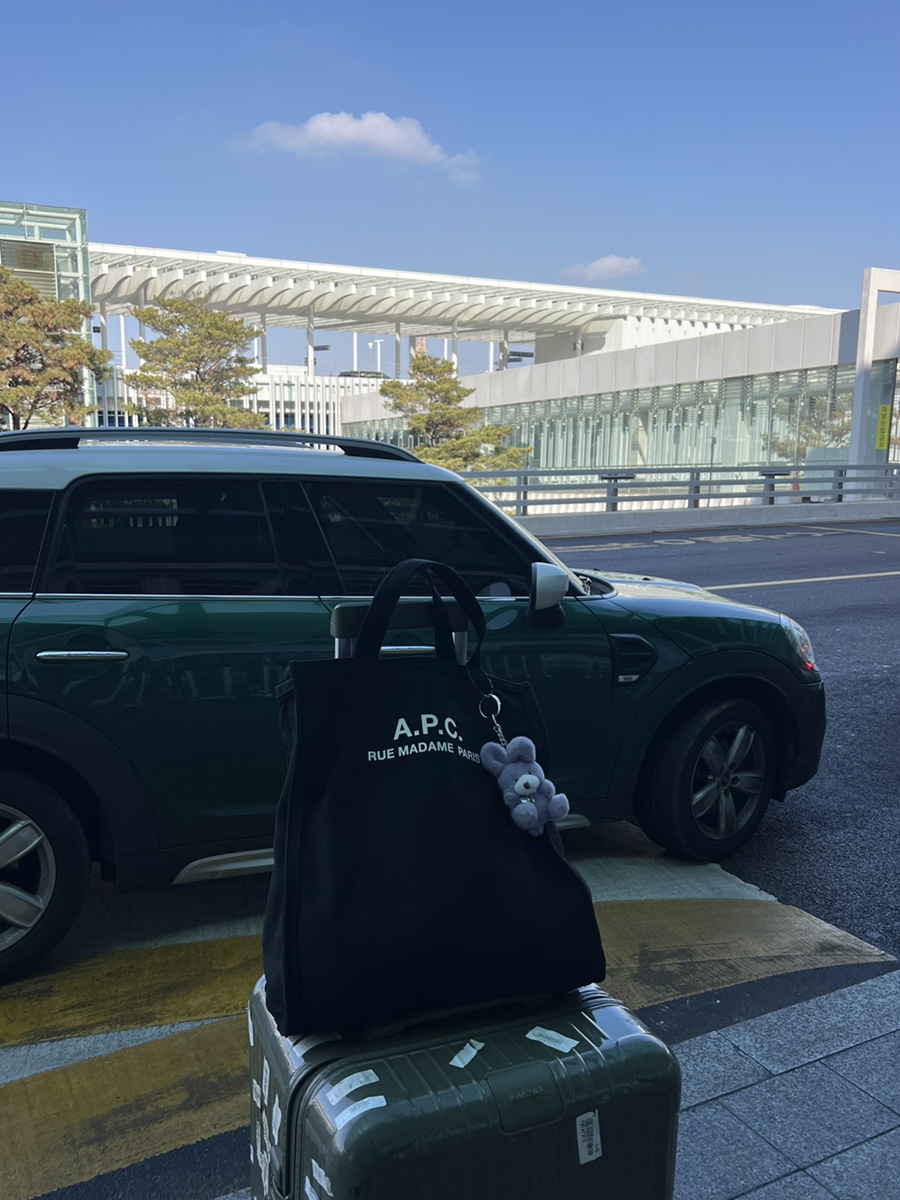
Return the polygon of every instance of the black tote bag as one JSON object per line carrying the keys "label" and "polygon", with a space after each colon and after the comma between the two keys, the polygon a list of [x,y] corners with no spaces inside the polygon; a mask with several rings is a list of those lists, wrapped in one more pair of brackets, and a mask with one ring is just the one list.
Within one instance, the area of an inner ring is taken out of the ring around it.
{"label": "black tote bag", "polygon": [[[358,1032],[443,1011],[559,993],[604,979],[605,963],[589,890],[563,856],[555,827],[534,838],[514,826],[495,780],[480,762],[480,746],[499,737],[490,717],[499,698],[499,720],[507,739],[524,733],[537,744],[539,762],[546,754],[544,729],[530,686],[487,678],[479,665],[485,618],[470,588],[448,566],[423,560],[405,560],[387,575],[368,609],[351,658],[291,663],[279,696],[289,767],[276,815],[274,868],[265,917],[263,942],[267,1004],[282,1033]],[[388,622],[409,578],[423,572],[431,584],[436,656],[378,657]],[[457,663],[439,585],[456,599],[474,626],[477,643],[467,664]]]}

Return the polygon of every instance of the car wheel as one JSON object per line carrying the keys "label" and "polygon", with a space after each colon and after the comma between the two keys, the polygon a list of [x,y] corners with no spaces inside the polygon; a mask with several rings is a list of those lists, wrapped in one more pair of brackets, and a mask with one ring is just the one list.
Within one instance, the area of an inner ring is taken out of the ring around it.
{"label": "car wheel", "polygon": [[70,808],[50,787],[16,770],[0,769],[0,982],[23,974],[68,931],[82,908],[90,877],[90,853],[84,831]]}
{"label": "car wheel", "polygon": [[773,791],[778,751],[770,722],[763,711],[750,701],[731,700],[704,707],[680,722],[656,750],[646,786],[636,804],[638,819],[648,836],[680,857],[711,862],[726,857],[747,841],[762,820]]}

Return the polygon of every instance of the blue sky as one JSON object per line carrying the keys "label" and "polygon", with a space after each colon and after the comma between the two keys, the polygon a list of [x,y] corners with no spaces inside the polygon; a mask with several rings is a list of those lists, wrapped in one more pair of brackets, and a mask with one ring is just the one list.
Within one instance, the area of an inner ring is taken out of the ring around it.
{"label": "blue sky", "polygon": [[0,199],[86,207],[93,241],[468,275],[772,302],[855,307],[865,266],[900,267],[900,128],[896,61],[900,16],[898,0],[757,0],[752,4],[687,0],[683,4],[504,0],[429,6],[408,0],[322,5],[195,0],[132,5],[97,0],[85,7],[46,0],[39,21],[21,16],[14,53],[4,53],[6,112],[0,137]]}

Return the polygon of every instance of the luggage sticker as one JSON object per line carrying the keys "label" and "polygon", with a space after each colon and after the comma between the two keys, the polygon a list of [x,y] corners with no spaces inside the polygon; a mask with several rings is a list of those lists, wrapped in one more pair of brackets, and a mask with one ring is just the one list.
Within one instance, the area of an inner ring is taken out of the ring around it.
{"label": "luggage sticker", "polygon": [[312,1174],[315,1180],[329,1196],[333,1196],[333,1193],[330,1179],[315,1159],[311,1159]]}
{"label": "luggage sticker", "polygon": [[248,1008],[248,1021],[249,1043],[252,1048],[254,1045],[254,1030],[252,1016]]}
{"label": "luggage sticker", "polygon": [[304,1185],[304,1193],[308,1200],[319,1200],[319,1196],[311,1182],[309,1176],[305,1176]]}
{"label": "luggage sticker", "polygon": [[472,1038],[455,1057],[451,1059],[449,1065],[461,1068],[466,1066],[484,1046],[485,1044]]}
{"label": "luggage sticker", "polygon": [[525,1035],[529,1039],[542,1043],[563,1053],[569,1053],[578,1043],[578,1039],[573,1039],[551,1030],[542,1027],[536,1026]]}
{"label": "luggage sticker", "polygon": [[579,1115],[576,1120],[579,1161],[581,1166],[602,1156],[602,1150],[599,1125],[598,1110]]}
{"label": "luggage sticker", "polygon": [[384,1095],[365,1098],[359,1101],[335,1116],[334,1120],[337,1129],[341,1129],[352,1120],[369,1110],[384,1107],[388,1104]]}
{"label": "luggage sticker", "polygon": [[274,1144],[277,1145],[282,1118],[282,1112],[279,1099],[276,1095],[274,1102],[271,1117],[271,1133]]}
{"label": "luggage sticker", "polygon": [[260,1126],[257,1126],[256,1135],[256,1140],[257,1162],[261,1173],[263,1193],[268,1196],[269,1186],[269,1165],[268,1150],[262,1146]]}
{"label": "luggage sticker", "polygon": [[330,1105],[335,1106],[351,1092],[364,1085],[378,1082],[378,1075],[373,1071],[368,1069],[347,1077],[330,1089],[325,1095]]}
{"label": "luggage sticker", "polygon": [[309,1049],[326,1042],[343,1040],[340,1034],[333,1032],[329,1033],[310,1035],[298,1035],[292,1036],[286,1039],[297,1052],[302,1056],[306,1054]]}
{"label": "luggage sticker", "polygon": [[261,1090],[259,1082],[255,1078],[252,1082],[252,1093],[254,1105],[258,1108],[261,1107]]}
{"label": "luggage sticker", "polygon": [[270,1079],[270,1066],[267,1058],[265,1058],[263,1063],[262,1084],[262,1093],[264,1101],[268,1102],[269,1087]]}

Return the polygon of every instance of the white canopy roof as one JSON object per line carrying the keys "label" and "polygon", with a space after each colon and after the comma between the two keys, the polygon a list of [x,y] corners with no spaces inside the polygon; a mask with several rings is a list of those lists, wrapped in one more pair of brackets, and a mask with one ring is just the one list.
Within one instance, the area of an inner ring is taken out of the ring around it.
{"label": "white canopy roof", "polygon": [[456,337],[470,341],[525,342],[556,333],[600,329],[611,320],[627,316],[641,316],[745,326],[784,321],[835,311],[807,306],[786,306],[453,276],[249,257],[235,252],[204,253],[90,243],[89,250],[93,304],[111,315],[179,295],[206,295],[211,306],[273,326],[304,327],[314,325],[317,331],[353,331],[411,336]]}

